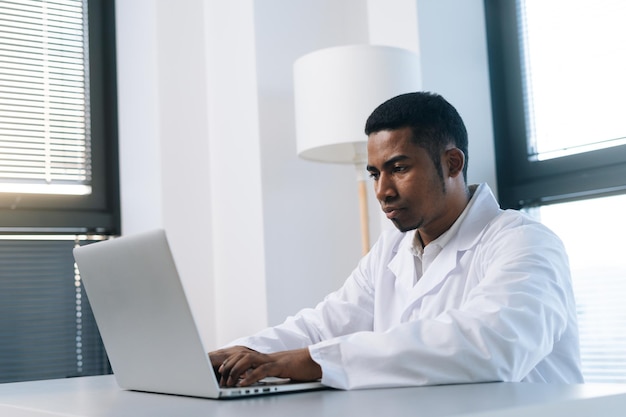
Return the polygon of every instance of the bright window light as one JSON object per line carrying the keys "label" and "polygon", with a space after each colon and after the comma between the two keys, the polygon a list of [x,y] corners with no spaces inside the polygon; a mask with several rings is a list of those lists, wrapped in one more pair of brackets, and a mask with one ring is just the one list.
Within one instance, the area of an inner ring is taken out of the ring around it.
{"label": "bright window light", "polygon": [[91,193],[91,154],[89,100],[88,41],[86,27],[86,1],[82,0],[0,2],[0,193],[64,194],[83,195]]}
{"label": "bright window light", "polygon": [[529,159],[542,160],[626,144],[626,55],[624,47],[626,43],[626,1],[619,0],[518,0],[520,34],[523,46],[522,57],[522,67],[526,95],[525,100]]}
{"label": "bright window light", "polygon": [[626,261],[624,257],[624,236],[626,236],[626,224],[623,220],[623,209],[626,205],[626,195],[615,196],[544,206],[532,209],[531,213],[539,217],[541,221],[558,234],[564,242],[569,256],[576,299],[579,324],[583,373],[587,382],[626,383],[626,301]]}

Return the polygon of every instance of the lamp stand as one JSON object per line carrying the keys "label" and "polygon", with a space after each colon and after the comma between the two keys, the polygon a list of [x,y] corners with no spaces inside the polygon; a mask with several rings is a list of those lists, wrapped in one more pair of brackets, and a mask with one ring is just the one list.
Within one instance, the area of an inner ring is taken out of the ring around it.
{"label": "lamp stand", "polygon": [[369,219],[368,208],[366,179],[364,178],[365,168],[365,164],[359,163],[355,164],[357,178],[359,202],[360,220],[362,247],[362,255],[366,255],[370,249]]}

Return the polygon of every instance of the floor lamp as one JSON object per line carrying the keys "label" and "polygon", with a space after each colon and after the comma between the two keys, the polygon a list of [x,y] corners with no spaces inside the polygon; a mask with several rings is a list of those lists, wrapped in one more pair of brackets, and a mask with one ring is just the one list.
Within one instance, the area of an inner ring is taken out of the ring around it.
{"label": "floor lamp", "polygon": [[381,103],[399,94],[420,90],[421,80],[419,58],[415,53],[401,48],[370,45],[349,45],[319,50],[301,57],[294,64],[294,85],[297,150],[299,156],[305,159],[324,162],[354,164],[356,168],[359,195],[360,218],[363,255],[369,251],[369,221],[365,178],[366,150],[367,138],[364,133],[365,121],[372,111]]}

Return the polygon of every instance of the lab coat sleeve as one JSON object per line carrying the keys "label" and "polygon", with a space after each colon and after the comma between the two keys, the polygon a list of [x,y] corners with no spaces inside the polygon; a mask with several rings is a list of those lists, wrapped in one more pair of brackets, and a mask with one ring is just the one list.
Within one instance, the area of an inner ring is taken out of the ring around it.
{"label": "lab coat sleeve", "polygon": [[[472,260],[470,273],[480,279],[459,304],[434,317],[420,317],[398,325],[385,332],[363,331],[320,342],[309,348],[312,358],[322,366],[324,384],[341,389],[348,389],[494,381],[521,381],[552,349],[554,344],[562,335],[567,324],[568,309],[574,308],[569,296],[569,266],[562,244],[550,231],[536,225],[525,225],[498,232],[495,236],[485,236],[477,246],[460,256],[469,256]],[[450,279],[465,279],[462,273]]]}
{"label": "lab coat sleeve", "polygon": [[304,348],[321,341],[356,332],[373,330],[373,317],[374,293],[371,282],[367,280],[367,274],[362,272],[373,257],[366,255],[340,289],[328,295],[314,308],[307,308],[300,311],[295,315],[287,318],[282,324],[262,330],[254,335],[233,341],[227,346],[241,345],[265,353]]}

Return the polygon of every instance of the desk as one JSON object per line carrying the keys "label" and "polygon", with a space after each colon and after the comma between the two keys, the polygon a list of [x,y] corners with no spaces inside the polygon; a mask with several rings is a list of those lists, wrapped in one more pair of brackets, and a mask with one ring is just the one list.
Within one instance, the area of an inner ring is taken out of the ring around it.
{"label": "desk", "polygon": [[226,400],[213,400],[125,391],[119,389],[112,375],[55,380],[0,384],[0,416],[21,417],[70,416],[101,417],[188,416],[235,417],[255,416],[259,417],[358,416],[415,416],[442,417],[446,416],[487,417],[561,417],[603,416],[601,417],[626,416],[626,385],[581,385],[498,383],[351,391],[328,390]]}

